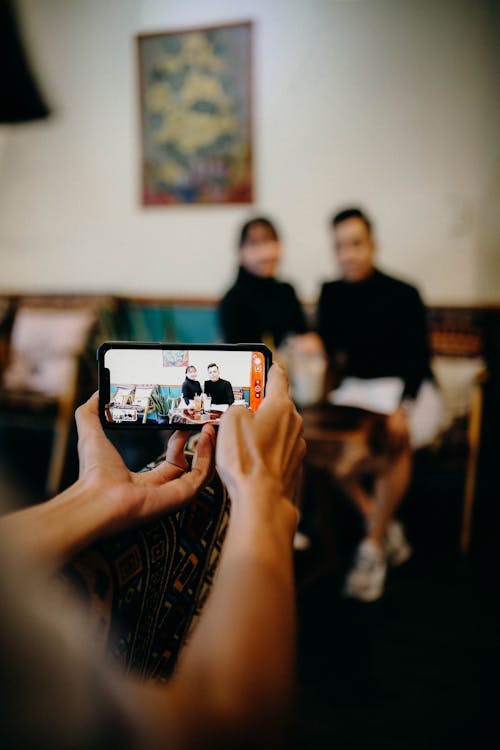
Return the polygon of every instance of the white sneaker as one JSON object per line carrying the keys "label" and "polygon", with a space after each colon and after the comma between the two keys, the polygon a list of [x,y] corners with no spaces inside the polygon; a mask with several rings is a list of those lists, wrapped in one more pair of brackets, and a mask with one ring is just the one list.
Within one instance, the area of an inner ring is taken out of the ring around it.
{"label": "white sneaker", "polygon": [[413,550],[404,533],[403,525],[398,521],[394,520],[389,523],[387,529],[384,544],[384,552],[387,560],[391,565],[396,566],[401,565],[411,557]]}
{"label": "white sneaker", "polygon": [[299,551],[304,551],[308,550],[311,546],[311,539],[307,535],[302,532],[297,530],[294,535],[293,546],[294,550]]}
{"label": "white sneaker", "polygon": [[347,575],[343,592],[345,596],[356,598],[366,602],[374,601],[383,595],[387,566],[383,550],[371,540],[367,539],[361,542],[357,549],[353,567]]}

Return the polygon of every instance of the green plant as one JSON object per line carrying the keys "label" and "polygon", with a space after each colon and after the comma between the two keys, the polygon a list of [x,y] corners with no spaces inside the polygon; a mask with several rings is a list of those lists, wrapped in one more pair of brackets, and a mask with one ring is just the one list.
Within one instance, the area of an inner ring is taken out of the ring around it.
{"label": "green plant", "polygon": [[168,400],[165,396],[162,391],[157,388],[151,395],[151,401],[157,414],[166,414],[168,411]]}

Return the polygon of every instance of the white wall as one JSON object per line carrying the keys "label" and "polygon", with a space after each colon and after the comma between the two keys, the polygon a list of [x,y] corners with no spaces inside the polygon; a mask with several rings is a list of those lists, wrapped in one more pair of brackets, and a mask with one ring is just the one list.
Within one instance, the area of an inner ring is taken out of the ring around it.
{"label": "white wall", "polygon": [[[497,298],[500,287],[499,236],[496,216],[500,193],[498,173],[500,117],[495,77],[497,35],[490,23],[497,0],[213,0],[19,0],[20,16],[33,63],[54,114],[48,121],[0,129],[0,253],[3,289],[68,290],[218,296],[231,281],[235,267],[235,237],[240,223],[257,210],[273,216],[282,230],[285,252],[281,275],[294,282],[303,298],[314,299],[320,282],[334,273],[326,222],[334,209],[351,201],[365,206],[375,219],[382,267],[416,282],[429,302],[471,302]],[[134,35],[139,32],[241,20],[255,20],[254,81],[256,200],[254,206],[143,208],[139,202],[139,160],[138,93]]]}
{"label": "white wall", "polygon": [[[136,350],[110,349],[105,354],[104,364],[110,371],[110,384],[140,384],[181,385],[185,379],[185,367],[164,366],[162,351],[157,349],[142,350],[140,356]],[[203,387],[204,382],[209,379],[207,368],[209,364],[216,363],[219,368],[220,377],[231,382],[236,387],[249,387],[251,380],[251,352],[246,351],[242,352],[197,350],[190,350],[188,360],[189,364],[197,368],[197,379]]]}

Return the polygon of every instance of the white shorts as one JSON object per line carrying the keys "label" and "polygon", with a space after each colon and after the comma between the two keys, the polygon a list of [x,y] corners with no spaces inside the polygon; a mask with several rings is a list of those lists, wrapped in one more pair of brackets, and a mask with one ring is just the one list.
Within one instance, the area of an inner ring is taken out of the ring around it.
{"label": "white shorts", "polygon": [[[353,406],[380,413],[389,414],[396,410],[400,402],[404,387],[402,379],[395,377],[389,377],[370,379],[365,379],[354,377],[346,377],[338,388],[329,394],[328,399],[331,403],[339,405]],[[424,380],[408,413],[411,446],[415,449],[431,444],[439,432],[443,417],[443,402],[441,394],[435,383],[430,380]]]}

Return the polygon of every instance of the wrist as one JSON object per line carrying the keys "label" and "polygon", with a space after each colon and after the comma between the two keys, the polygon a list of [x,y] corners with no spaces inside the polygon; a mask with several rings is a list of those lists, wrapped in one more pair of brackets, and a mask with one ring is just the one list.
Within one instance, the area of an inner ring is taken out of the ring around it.
{"label": "wrist", "polygon": [[271,514],[275,511],[279,498],[285,500],[281,481],[271,476],[266,471],[255,471],[248,474],[233,475],[226,477],[222,477],[232,501],[232,505],[237,507],[239,513],[243,513],[257,517],[262,514],[267,515]]}
{"label": "wrist", "polygon": [[243,535],[250,539],[254,534],[284,535],[285,539],[292,538],[295,531],[298,519],[297,510],[291,499],[287,497],[283,491],[282,482],[269,476],[259,477],[245,477],[229,486],[228,490],[231,501],[231,516],[234,526],[241,527]]}
{"label": "wrist", "polygon": [[60,504],[60,520],[64,522],[69,531],[66,546],[69,554],[73,554],[105,535],[112,521],[109,505],[104,496],[100,497],[94,486],[83,479],[79,479],[53,500]]}
{"label": "wrist", "polygon": [[411,397],[404,397],[400,403],[400,407],[404,413],[408,416],[412,413],[414,406],[415,400]]}
{"label": "wrist", "polygon": [[72,486],[50,500],[10,514],[2,519],[1,530],[6,542],[12,545],[12,552],[27,563],[44,568],[49,572],[59,569],[70,559],[97,539],[106,525],[106,514],[90,491],[80,479]]}

